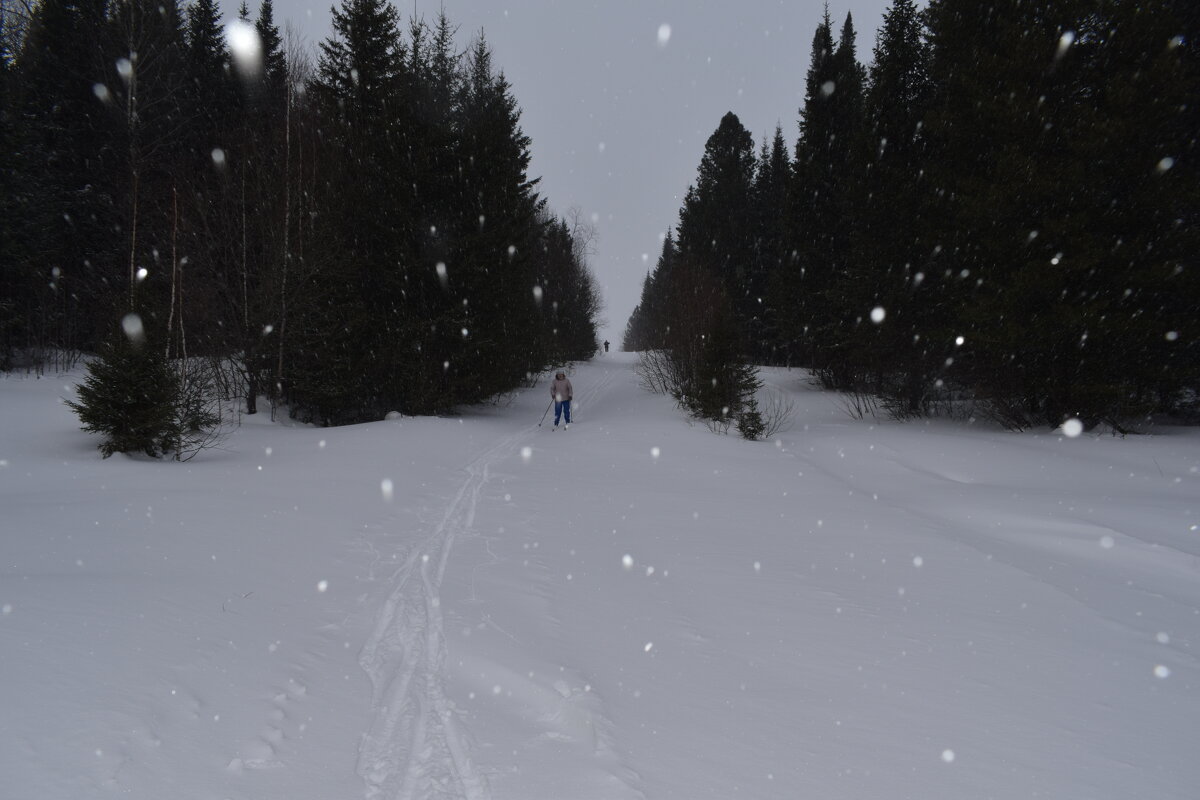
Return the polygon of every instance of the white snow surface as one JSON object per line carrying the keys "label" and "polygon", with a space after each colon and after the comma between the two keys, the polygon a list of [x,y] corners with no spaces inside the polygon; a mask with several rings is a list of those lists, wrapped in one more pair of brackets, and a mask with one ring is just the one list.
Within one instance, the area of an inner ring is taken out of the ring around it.
{"label": "white snow surface", "polygon": [[14,800],[101,798],[228,800],[422,799],[587,800],[727,798],[1054,798],[1194,800],[1200,790],[1200,433],[1175,427],[1136,437],[1005,432],[981,423],[856,421],[799,371],[764,370],[766,380],[796,400],[796,423],[773,442],[752,443],[687,424],[670,400],[639,389],[630,354],[612,354],[574,369],[575,423],[563,433],[537,423],[548,398],[546,383],[458,418],[402,418],[330,430],[246,418],[222,447],[182,464],[119,455],[104,461],[62,401],[81,376],[0,379],[0,796]]}

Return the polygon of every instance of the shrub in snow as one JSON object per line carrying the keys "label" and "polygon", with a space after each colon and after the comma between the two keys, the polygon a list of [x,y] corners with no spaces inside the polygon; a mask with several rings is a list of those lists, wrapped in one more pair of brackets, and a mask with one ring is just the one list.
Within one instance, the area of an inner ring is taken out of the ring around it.
{"label": "shrub in snow", "polygon": [[766,430],[766,425],[755,398],[751,396],[742,410],[738,417],[738,429],[743,438],[750,440],[758,440],[764,437]]}

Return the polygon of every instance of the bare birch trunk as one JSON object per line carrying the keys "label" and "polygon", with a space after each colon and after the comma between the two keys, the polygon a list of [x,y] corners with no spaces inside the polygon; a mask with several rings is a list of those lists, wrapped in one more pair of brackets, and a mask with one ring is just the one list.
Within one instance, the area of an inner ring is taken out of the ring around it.
{"label": "bare birch trunk", "polygon": [[176,243],[178,224],[177,190],[173,186],[173,207],[172,258],[177,276],[175,283],[175,293],[178,298],[178,323],[180,334],[180,353],[182,361],[181,369],[186,371],[187,364],[186,333],[184,321],[184,264],[186,258],[182,261],[176,258]]}
{"label": "bare birch trunk", "polygon": [[[241,262],[243,305],[243,318],[244,330],[248,335],[250,327],[248,305],[248,268],[247,243],[246,194],[246,175],[248,159],[243,158],[241,173],[241,225],[242,229],[241,246]],[[249,138],[248,134],[244,134],[244,144]]]}
{"label": "bare birch trunk", "polygon": [[130,311],[135,310],[136,304],[135,294],[137,279],[136,256],[139,201],[138,197],[139,183],[137,148],[137,69],[136,56],[131,47],[127,98],[126,119],[129,130],[129,163],[132,179],[132,211],[130,249],[130,280],[129,293]]}
{"label": "bare birch trunk", "polygon": [[177,279],[179,270],[177,254],[177,233],[178,223],[177,190],[173,186],[173,219],[171,249],[171,279],[169,313],[166,334],[165,358],[169,360],[171,348],[174,324],[177,293]]}
{"label": "bare birch trunk", "polygon": [[[137,280],[136,257],[137,237],[139,177],[135,166],[132,170],[132,213],[130,247],[130,270],[129,303],[131,311],[135,310],[136,305],[135,296],[135,291]],[[133,158],[133,152],[130,157]]]}
{"label": "bare birch trunk", "polygon": [[272,405],[273,414],[282,398],[284,374],[284,348],[287,314],[287,284],[290,255],[291,182],[290,161],[291,133],[290,129],[293,91],[289,80],[287,91],[287,100],[285,120],[285,170],[284,193],[285,199],[283,241],[283,260],[280,291],[280,312],[277,359],[274,395],[275,399]]}
{"label": "bare birch trunk", "polygon": [[[248,265],[247,242],[248,230],[246,208],[246,174],[249,162],[249,158],[243,158],[241,174],[241,224],[242,228],[241,259],[243,314],[242,356],[246,379],[246,413],[252,415],[257,413],[257,401],[258,387],[256,358],[252,354],[250,345],[251,339],[248,292]],[[243,145],[247,149],[251,134],[243,127]]]}

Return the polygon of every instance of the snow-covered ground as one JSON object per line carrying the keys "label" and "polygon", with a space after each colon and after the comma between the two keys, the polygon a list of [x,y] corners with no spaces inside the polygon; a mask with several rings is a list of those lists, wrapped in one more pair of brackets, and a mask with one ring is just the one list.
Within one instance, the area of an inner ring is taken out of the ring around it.
{"label": "snow-covered ground", "polygon": [[78,377],[0,379],[0,797],[27,800],[92,798],[278,800],[462,798],[508,800],[752,798],[1057,798],[1195,800],[1200,783],[1200,431],[1162,428],[1145,437],[1012,433],[959,422],[876,423],[849,419],[835,397],[807,386],[800,372],[765,371],[767,380],[795,396],[797,422],[774,443],[751,443],[686,424],[668,399],[639,390],[629,355],[612,354],[575,370],[576,422],[565,434],[536,425],[548,398],[544,383],[501,406],[470,410],[460,419],[407,418],[339,429],[302,428],[249,417],[222,447],[184,464],[101,456],[61,401]]}

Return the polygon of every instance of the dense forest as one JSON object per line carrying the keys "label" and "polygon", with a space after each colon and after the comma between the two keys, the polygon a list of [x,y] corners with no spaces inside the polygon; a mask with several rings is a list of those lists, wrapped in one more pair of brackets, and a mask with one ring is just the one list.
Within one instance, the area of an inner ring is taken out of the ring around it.
{"label": "dense forest", "polygon": [[901,418],[971,407],[1011,427],[1058,424],[1068,417],[1122,428],[1155,413],[1195,413],[1200,380],[1200,25],[1200,4],[1190,0],[932,0],[922,12],[912,0],[895,0],[883,18],[869,68],[859,62],[851,16],[836,34],[827,9],[814,34],[796,145],[790,150],[781,131],[759,145],[733,112],[726,115],[707,142],[696,178],[626,329],[623,349],[673,354],[717,349],[744,362],[808,367],[824,384]]}
{"label": "dense forest", "polygon": [[[109,371],[116,376],[180,374],[179,385],[218,387],[254,414],[261,397],[303,419],[332,424],[379,418],[388,412],[433,413],[503,395],[550,366],[595,353],[600,297],[586,262],[592,234],[583,224],[554,216],[528,172],[531,142],[521,129],[518,101],[481,34],[461,50],[450,19],[403,19],[386,0],[343,0],[315,59],[280,33],[271,0],[225,24],[214,0],[42,0],[24,17],[5,3],[0,57],[0,219],[0,368],[11,369],[94,352],[115,362],[131,358],[163,362]],[[188,377],[204,362],[203,378]]]}

